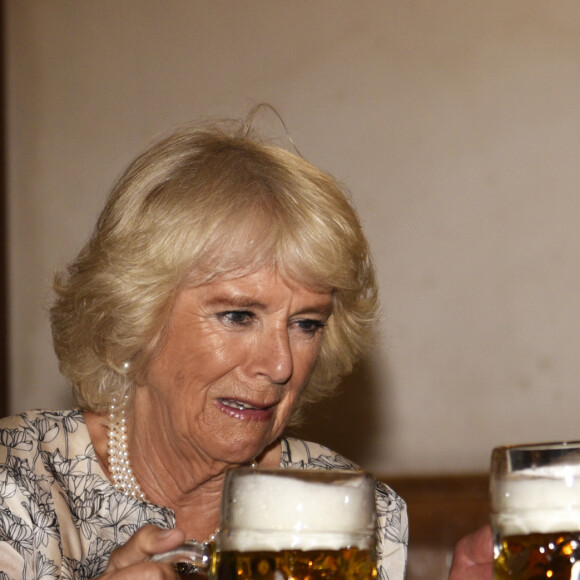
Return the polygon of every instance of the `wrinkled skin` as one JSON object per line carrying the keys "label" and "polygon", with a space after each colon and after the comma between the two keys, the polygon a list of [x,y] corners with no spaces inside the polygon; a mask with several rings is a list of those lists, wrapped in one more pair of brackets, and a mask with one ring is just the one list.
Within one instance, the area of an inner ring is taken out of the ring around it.
{"label": "wrinkled skin", "polygon": [[[207,539],[217,527],[224,472],[229,468],[245,464],[255,459],[264,467],[279,466],[281,452],[279,441],[302,389],[309,378],[319,353],[325,324],[332,313],[331,292],[316,292],[294,281],[284,279],[274,270],[265,268],[257,272],[232,279],[219,279],[204,285],[180,290],[168,320],[164,344],[139,376],[132,409],[128,413],[128,439],[131,462],[137,480],[149,501],[171,508],[175,512],[177,528],[169,533],[153,526],[146,526],[113,552],[104,579],[140,578],[145,580],[177,577],[168,564],[147,562],[150,556],[177,547],[186,538]],[[86,421],[101,464],[107,469],[106,447],[107,427],[102,418],[86,413]]]}

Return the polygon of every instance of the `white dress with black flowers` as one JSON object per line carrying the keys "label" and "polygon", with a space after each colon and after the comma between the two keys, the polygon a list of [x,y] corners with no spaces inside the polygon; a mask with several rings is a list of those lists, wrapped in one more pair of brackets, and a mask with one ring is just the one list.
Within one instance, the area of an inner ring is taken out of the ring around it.
{"label": "white dress with black flowers", "polygon": [[[0,420],[0,580],[45,580],[54,579],[73,580],[95,578],[104,572],[113,549],[126,541],[144,524],[151,523],[167,529],[175,526],[175,516],[171,510],[125,496],[114,488],[99,466],[82,413],[78,410],[60,411],[33,411]],[[381,580],[403,580],[406,562],[407,542],[407,515],[405,503],[387,486],[377,482],[378,538],[379,575]],[[324,469],[353,469],[357,466],[321,445],[285,437],[282,442],[281,468]]]}

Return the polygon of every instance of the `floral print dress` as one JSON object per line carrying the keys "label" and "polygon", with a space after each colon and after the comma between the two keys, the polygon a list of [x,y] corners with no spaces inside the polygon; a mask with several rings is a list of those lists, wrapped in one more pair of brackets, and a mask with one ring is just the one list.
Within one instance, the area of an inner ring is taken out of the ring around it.
{"label": "floral print dress", "polygon": [[[27,580],[54,579],[73,580],[93,578],[103,573],[114,548],[124,543],[146,522],[170,529],[176,525],[173,510],[128,497],[114,488],[99,466],[82,413],[75,409],[62,411],[32,411],[0,420],[0,580]],[[379,576],[381,580],[404,580],[407,548],[407,512],[403,500],[384,484],[376,483]],[[321,445],[290,438],[283,438],[281,468],[353,470],[357,466]]]}

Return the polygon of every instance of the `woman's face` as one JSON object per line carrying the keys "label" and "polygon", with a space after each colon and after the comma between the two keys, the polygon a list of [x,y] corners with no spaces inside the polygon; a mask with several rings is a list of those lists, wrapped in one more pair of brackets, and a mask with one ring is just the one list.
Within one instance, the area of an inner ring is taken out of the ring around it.
{"label": "woman's face", "polygon": [[163,428],[172,448],[186,456],[199,457],[235,464],[250,461],[281,435],[300,391],[309,377],[319,353],[324,326],[331,313],[332,301],[330,292],[314,292],[295,282],[281,278],[275,271],[265,268],[258,272],[235,279],[215,281],[205,285],[181,291],[177,297],[169,322],[166,339],[161,350],[152,361],[141,384],[151,404],[147,412],[160,414],[152,418],[152,424]]}

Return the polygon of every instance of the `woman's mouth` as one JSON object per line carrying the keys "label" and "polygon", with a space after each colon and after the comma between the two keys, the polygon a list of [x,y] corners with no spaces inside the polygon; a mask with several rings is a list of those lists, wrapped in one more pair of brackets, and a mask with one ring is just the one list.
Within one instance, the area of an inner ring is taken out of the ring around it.
{"label": "woman's mouth", "polygon": [[259,407],[243,402],[237,400],[229,399],[219,399],[220,403],[224,404],[224,405],[238,410],[253,409],[258,409]]}
{"label": "woman's mouth", "polygon": [[236,399],[218,398],[217,402],[222,411],[233,417],[246,420],[265,420],[269,417],[274,406],[274,404],[260,406]]}

